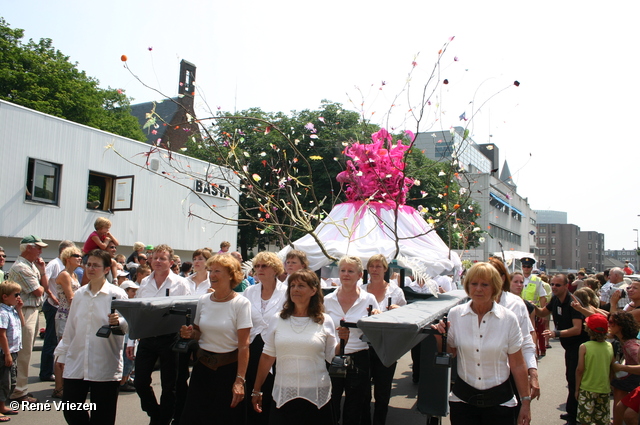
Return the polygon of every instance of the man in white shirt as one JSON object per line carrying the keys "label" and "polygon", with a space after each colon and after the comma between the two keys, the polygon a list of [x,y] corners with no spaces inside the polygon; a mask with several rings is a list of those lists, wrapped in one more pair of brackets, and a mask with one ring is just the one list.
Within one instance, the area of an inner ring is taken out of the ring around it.
{"label": "man in white shirt", "polygon": [[64,268],[60,255],[64,249],[75,245],[73,241],[65,240],[58,245],[59,256],[50,261],[46,266],[45,270],[48,280],[51,296],[46,296],[42,306],[42,311],[45,317],[46,325],[42,350],[41,357],[39,377],[41,381],[54,381],[54,351],[58,343],[58,341],[55,330],[55,317],[58,307],[56,279],[58,275]]}
{"label": "man in white shirt", "polygon": [[[611,294],[617,290],[626,288],[626,284],[624,281],[624,271],[618,267],[614,267],[609,272],[609,281],[601,288],[600,299],[601,306],[610,303]],[[630,301],[625,291],[625,296],[620,298],[618,301],[618,309],[623,309]]]}
{"label": "man in white shirt", "polygon": [[[135,359],[135,368],[136,374],[134,385],[141,401],[141,407],[151,418],[150,425],[169,425],[174,417],[176,405],[177,356],[172,350],[176,333],[162,335],[140,339]],[[173,249],[165,244],[154,247],[152,260],[153,272],[143,280],[136,294],[137,298],[191,295],[189,284],[185,279],[170,271],[173,264]],[[162,391],[159,404],[151,386],[151,377],[155,364],[158,359],[160,360],[161,385]],[[127,349],[127,355],[130,359],[134,359],[133,352],[134,348],[131,344]]]}

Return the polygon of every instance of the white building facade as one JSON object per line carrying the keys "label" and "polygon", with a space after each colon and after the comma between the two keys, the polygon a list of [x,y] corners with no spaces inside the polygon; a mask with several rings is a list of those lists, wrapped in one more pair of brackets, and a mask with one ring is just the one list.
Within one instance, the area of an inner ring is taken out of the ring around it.
{"label": "white building facade", "polygon": [[183,258],[190,259],[191,251],[204,247],[219,249],[220,241],[227,240],[236,248],[238,205],[238,179],[232,171],[212,164],[38,112],[0,100],[0,148],[4,165],[0,170],[0,246],[4,247],[9,265],[19,253],[19,241],[26,235],[35,234],[50,245],[42,254],[47,261],[57,256],[57,244],[64,239],[73,240],[80,248],[94,228],[96,217],[107,217],[112,223],[111,233],[121,242],[118,252],[129,256],[133,242],[140,241],[148,245],[168,244]]}

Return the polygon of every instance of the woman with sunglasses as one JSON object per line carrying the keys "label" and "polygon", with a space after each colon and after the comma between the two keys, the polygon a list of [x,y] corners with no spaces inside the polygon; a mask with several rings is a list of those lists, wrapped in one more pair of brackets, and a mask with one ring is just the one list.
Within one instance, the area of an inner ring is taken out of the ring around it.
{"label": "woman with sunglasses", "polygon": [[[640,351],[640,342],[637,338],[638,331],[640,327],[631,314],[623,311],[619,311],[612,313],[609,317],[609,334],[615,337],[621,344],[624,357],[625,365],[638,365],[638,354]],[[620,402],[624,397],[640,385],[640,375],[633,374],[629,374],[619,378],[617,377],[610,382],[613,389],[614,400],[613,407],[613,425],[622,425],[624,414],[627,406]]]}
{"label": "woman with sunglasses", "polygon": [[[60,257],[65,269],[59,273],[55,281],[59,303],[58,309],[55,315],[55,325],[57,340],[60,341],[63,335],[69,312],[70,307],[75,293],[81,286],[75,271],[81,265],[82,257],[81,250],[74,245],[63,250]],[[57,363],[54,363],[55,385],[52,395],[53,398],[62,398],[63,392],[63,385],[62,370]]]}
{"label": "woman with sunglasses", "polygon": [[[254,388],[258,367],[264,344],[262,333],[267,330],[269,322],[283,307],[286,296],[287,286],[276,278],[284,272],[283,263],[275,253],[267,252],[260,252],[252,260],[257,283],[249,287],[241,294],[251,302],[251,317],[253,325],[250,336],[250,355],[246,378],[247,388]],[[274,375],[269,373],[265,379],[261,389],[263,393],[262,413],[256,412],[248,402],[247,418],[249,424],[268,424],[272,399],[272,392],[274,381]]]}

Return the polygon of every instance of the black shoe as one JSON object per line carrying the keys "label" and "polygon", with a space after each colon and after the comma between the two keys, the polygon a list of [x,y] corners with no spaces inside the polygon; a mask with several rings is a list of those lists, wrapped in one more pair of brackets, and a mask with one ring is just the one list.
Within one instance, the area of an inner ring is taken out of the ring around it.
{"label": "black shoe", "polygon": [[51,374],[53,375],[46,376],[44,377],[40,377],[40,381],[45,382],[55,382],[55,375]]}
{"label": "black shoe", "polygon": [[567,413],[565,413],[560,415],[560,419],[570,422],[575,420]]}

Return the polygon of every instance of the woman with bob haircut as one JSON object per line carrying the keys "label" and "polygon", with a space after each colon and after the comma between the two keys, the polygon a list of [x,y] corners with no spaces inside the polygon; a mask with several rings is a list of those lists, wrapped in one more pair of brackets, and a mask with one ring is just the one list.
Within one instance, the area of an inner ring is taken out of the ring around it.
{"label": "woman with bob haircut", "polygon": [[[251,305],[251,317],[253,325],[250,337],[250,356],[247,374],[247,388],[254,388],[257,371],[264,344],[263,332],[267,330],[269,320],[282,310],[286,295],[287,285],[276,278],[284,272],[283,263],[275,253],[263,251],[259,253],[252,259],[253,267],[255,271],[254,277],[258,283],[247,288],[242,295],[248,299]],[[247,409],[248,424],[268,424],[272,400],[272,392],[274,380],[274,374],[268,374],[262,386],[263,396],[262,415],[255,411],[248,404]]]}
{"label": "woman with bob haircut", "polygon": [[249,356],[249,338],[251,326],[250,302],[232,289],[242,281],[244,276],[239,262],[231,256],[222,254],[213,256],[207,260],[209,279],[213,293],[206,293],[199,298],[193,325],[181,327],[180,336],[186,339],[197,339],[199,344],[198,359],[193,368],[181,420],[185,424],[209,424],[213,421],[222,424],[243,424],[245,418],[244,397],[245,378]]}
{"label": "woman with bob haircut", "polygon": [[290,274],[284,309],[270,321],[268,329],[264,332],[265,344],[260,360],[257,377],[252,393],[252,403],[255,411],[262,412],[262,397],[261,386],[277,358],[278,370],[273,388],[273,398],[276,408],[271,410],[271,423],[284,424],[299,424],[304,417],[304,424],[321,425],[333,425],[333,419],[330,400],[331,396],[331,383],[326,366],[336,353],[336,340],[334,323],[330,316],[324,313],[323,295],[317,275],[309,270],[303,269]]}
{"label": "woman with bob haircut", "polygon": [[[288,276],[297,271],[300,270],[309,268],[309,262],[305,252],[298,250],[290,250],[286,255],[284,265],[285,271]],[[285,283],[288,281],[288,277],[285,279]]]}
{"label": "woman with bob haircut", "polygon": [[[477,263],[468,270],[463,285],[465,290],[471,299],[468,303],[454,307],[449,311],[448,348],[457,358],[458,376],[449,398],[451,425],[472,424],[521,425],[530,423],[531,416],[530,407],[531,398],[526,366],[521,349],[523,342],[522,332],[515,314],[498,303],[504,281],[494,266],[489,263]],[[522,404],[516,421],[515,411],[517,402],[514,391],[508,378],[511,372],[513,375]],[[434,328],[442,334],[446,331],[444,322],[440,321]]]}

